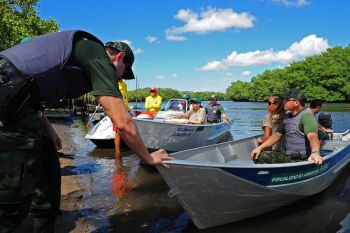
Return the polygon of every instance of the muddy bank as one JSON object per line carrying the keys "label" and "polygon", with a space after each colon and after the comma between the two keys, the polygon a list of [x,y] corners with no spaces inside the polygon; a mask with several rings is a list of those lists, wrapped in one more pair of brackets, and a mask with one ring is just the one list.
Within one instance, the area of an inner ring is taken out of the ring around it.
{"label": "muddy bank", "polygon": [[[74,169],[74,157],[76,153],[76,146],[73,141],[71,131],[77,127],[73,122],[52,122],[53,126],[62,139],[63,148],[60,152],[61,175],[61,206],[62,214],[57,219],[55,223],[55,233],[86,233],[94,231],[94,227],[87,223],[85,217],[80,214],[78,205],[83,195],[85,189],[79,181],[82,175],[75,174]],[[33,220],[31,216],[28,216],[20,227],[16,229],[15,233],[33,232]]]}

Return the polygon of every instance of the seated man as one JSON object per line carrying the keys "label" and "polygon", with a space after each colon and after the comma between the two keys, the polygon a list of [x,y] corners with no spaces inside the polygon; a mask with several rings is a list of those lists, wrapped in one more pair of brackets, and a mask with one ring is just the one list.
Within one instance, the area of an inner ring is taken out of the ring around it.
{"label": "seated man", "polygon": [[189,96],[184,94],[185,95],[182,95],[181,99],[185,99],[181,101],[181,103],[182,107],[185,112],[191,109],[190,106],[189,100],[190,100]]}
{"label": "seated man", "polygon": [[[316,114],[320,113],[322,105],[322,101],[320,100],[314,100],[310,102],[310,107],[309,107],[311,111],[312,111],[314,115],[318,115]],[[318,129],[322,132],[326,134],[328,137],[328,133],[332,134],[334,130],[329,127],[324,127],[319,121],[318,123]]]}
{"label": "seated man", "polygon": [[224,109],[221,105],[217,103],[218,97],[214,95],[211,96],[210,102],[205,108],[207,116],[207,119],[208,123],[217,123],[222,121],[224,122],[228,122],[229,120],[226,114],[225,113]]}
{"label": "seated man", "polygon": [[[284,96],[284,109],[288,111],[281,125],[277,129],[275,133],[266,141],[252,151],[250,155],[251,159],[253,159],[255,163],[280,163],[293,162],[307,160],[312,161],[318,165],[322,164],[323,159],[320,154],[320,144],[317,133],[318,131],[317,122],[312,112],[308,109],[304,109],[305,99],[303,92],[298,89],[293,89]],[[285,147],[286,151],[285,153],[277,151],[262,151],[276,144],[284,135],[285,141]]]}
{"label": "seated man", "polygon": [[174,117],[178,119],[185,118],[189,120],[188,123],[191,124],[205,124],[206,122],[206,114],[204,109],[200,107],[201,101],[202,100],[198,97],[194,97],[190,102],[192,103],[192,109],[188,110],[185,114],[181,114],[181,115]]}

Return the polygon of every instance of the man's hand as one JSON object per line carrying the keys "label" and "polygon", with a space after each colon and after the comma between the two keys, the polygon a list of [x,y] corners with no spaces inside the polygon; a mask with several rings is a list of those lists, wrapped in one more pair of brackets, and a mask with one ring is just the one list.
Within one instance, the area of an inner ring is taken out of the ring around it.
{"label": "man's hand", "polygon": [[323,158],[321,157],[319,152],[317,151],[313,151],[310,156],[309,155],[308,161],[312,161],[317,165],[321,165],[323,161]]}
{"label": "man's hand", "polygon": [[161,149],[156,151],[152,153],[151,152],[151,156],[152,160],[146,162],[151,165],[156,165],[158,164],[166,168],[169,168],[169,166],[163,161],[172,160],[175,158],[169,156],[165,150],[163,149]]}
{"label": "man's hand", "polygon": [[254,159],[258,159],[258,155],[259,156],[261,152],[261,148],[259,147],[255,148],[250,154],[250,158],[253,160]]}
{"label": "man's hand", "polygon": [[62,149],[62,143],[61,139],[58,134],[54,131],[51,137],[51,140],[52,138],[54,145],[56,151],[57,149],[57,151]]}

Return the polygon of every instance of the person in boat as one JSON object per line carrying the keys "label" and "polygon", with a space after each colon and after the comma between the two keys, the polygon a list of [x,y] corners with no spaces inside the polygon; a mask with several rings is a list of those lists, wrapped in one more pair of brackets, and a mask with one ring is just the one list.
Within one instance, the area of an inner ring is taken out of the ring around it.
{"label": "person in boat", "polygon": [[[184,94],[185,95],[182,95],[181,99],[185,99],[181,101],[182,108],[184,112],[186,112],[191,109],[190,98],[188,95]],[[187,102],[187,106],[186,104]]]}
{"label": "person in boat", "polygon": [[206,114],[205,109],[201,107],[201,100],[199,97],[195,97],[190,101],[192,105],[192,109],[188,110],[186,113],[173,117],[176,119],[188,119],[188,124],[206,124]]}
{"label": "person in boat", "polygon": [[146,97],[145,104],[145,110],[146,108],[148,112],[153,115],[157,113],[161,108],[162,102],[162,98],[161,96],[157,94],[157,90],[155,87],[151,87],[150,90],[150,96]]}
{"label": "person in boat", "polygon": [[[61,140],[47,119],[42,113],[43,107],[65,98],[76,98],[88,92],[96,96],[107,114],[118,129],[123,141],[147,163],[152,165],[157,164],[168,167],[163,161],[171,159],[164,150],[159,150],[149,154],[139,134],[136,126],[129,114],[123,102],[116,77],[129,77],[134,76],[132,69],[134,58],[132,50],[126,43],[118,42],[106,46],[117,49],[118,53],[114,54],[104,48],[104,44],[90,33],[77,30],[70,30],[41,35],[0,52],[0,198],[0,232],[5,233],[11,232],[22,223],[32,204],[31,211],[34,218],[34,226],[35,232],[53,232],[55,217],[59,214],[60,186],[56,180],[59,174],[53,172],[60,168],[57,151],[62,148]],[[52,166],[43,166],[43,160],[49,160]],[[41,131],[46,133],[48,140],[42,140]],[[50,146],[50,150],[45,149]]]}
{"label": "person in boat", "polygon": [[[315,116],[319,113],[320,113],[322,105],[322,101],[320,100],[312,100],[310,103],[309,109],[312,111]],[[324,127],[322,124],[318,123],[318,128],[319,130],[327,135],[328,135],[328,133],[332,134],[333,133],[333,129]]]}
{"label": "person in boat", "polygon": [[[313,114],[309,109],[305,109],[304,107],[306,99],[302,90],[298,89],[293,89],[284,95],[284,101],[283,99],[284,108],[287,112],[282,123],[271,136],[263,143],[253,150],[250,154],[251,159],[253,159],[255,163],[281,163],[301,161],[308,160],[313,162],[318,165],[322,164],[323,159],[320,154],[320,143],[318,137],[318,133],[317,122]],[[269,148],[281,140],[284,135],[285,141],[284,145],[285,147],[285,152],[275,151],[263,151],[264,149]]]}
{"label": "person in boat", "polygon": [[[281,96],[278,94],[274,94],[269,97],[267,104],[267,109],[268,113],[265,116],[263,120],[262,127],[264,133],[262,138],[259,138],[258,143],[262,143],[266,141],[276,130],[279,125],[280,125],[284,118],[285,112],[283,102]],[[272,147],[273,150],[277,149],[282,150],[283,139],[280,142]],[[282,146],[277,146],[280,145]]]}
{"label": "person in boat", "polygon": [[207,122],[210,123],[228,122],[229,120],[226,113],[225,113],[224,109],[221,104],[218,103],[218,98],[216,95],[212,95],[210,101],[210,103],[205,107],[207,118]]}

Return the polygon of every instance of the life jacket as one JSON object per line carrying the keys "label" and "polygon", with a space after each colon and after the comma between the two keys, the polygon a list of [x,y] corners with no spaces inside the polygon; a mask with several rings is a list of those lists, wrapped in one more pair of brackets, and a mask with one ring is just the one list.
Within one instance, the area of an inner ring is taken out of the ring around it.
{"label": "life jacket", "polygon": [[297,115],[293,117],[291,114],[287,114],[283,122],[285,130],[285,139],[286,153],[290,155],[297,155],[297,154],[305,156],[306,155],[310,155],[311,151],[310,145],[309,141],[304,133],[300,130],[299,126],[301,117],[305,114],[309,113],[312,114],[311,110],[310,109],[307,109],[303,110]]}
{"label": "life jacket", "polygon": [[86,32],[77,30],[67,30],[69,31],[55,32],[32,38],[31,40],[21,43],[1,52],[0,53],[0,58],[4,58],[8,60],[23,74],[34,78],[40,95],[40,101],[50,104],[64,98],[76,98],[92,90],[91,83],[85,72],[79,67],[68,65],[66,64],[70,57],[73,49],[73,41],[77,39],[88,39],[96,42],[104,46],[102,42],[94,36]]}
{"label": "life jacket", "polygon": [[216,123],[221,122],[221,112],[218,108],[218,105],[213,106],[210,104],[205,107],[207,116],[207,121],[210,123]]}

